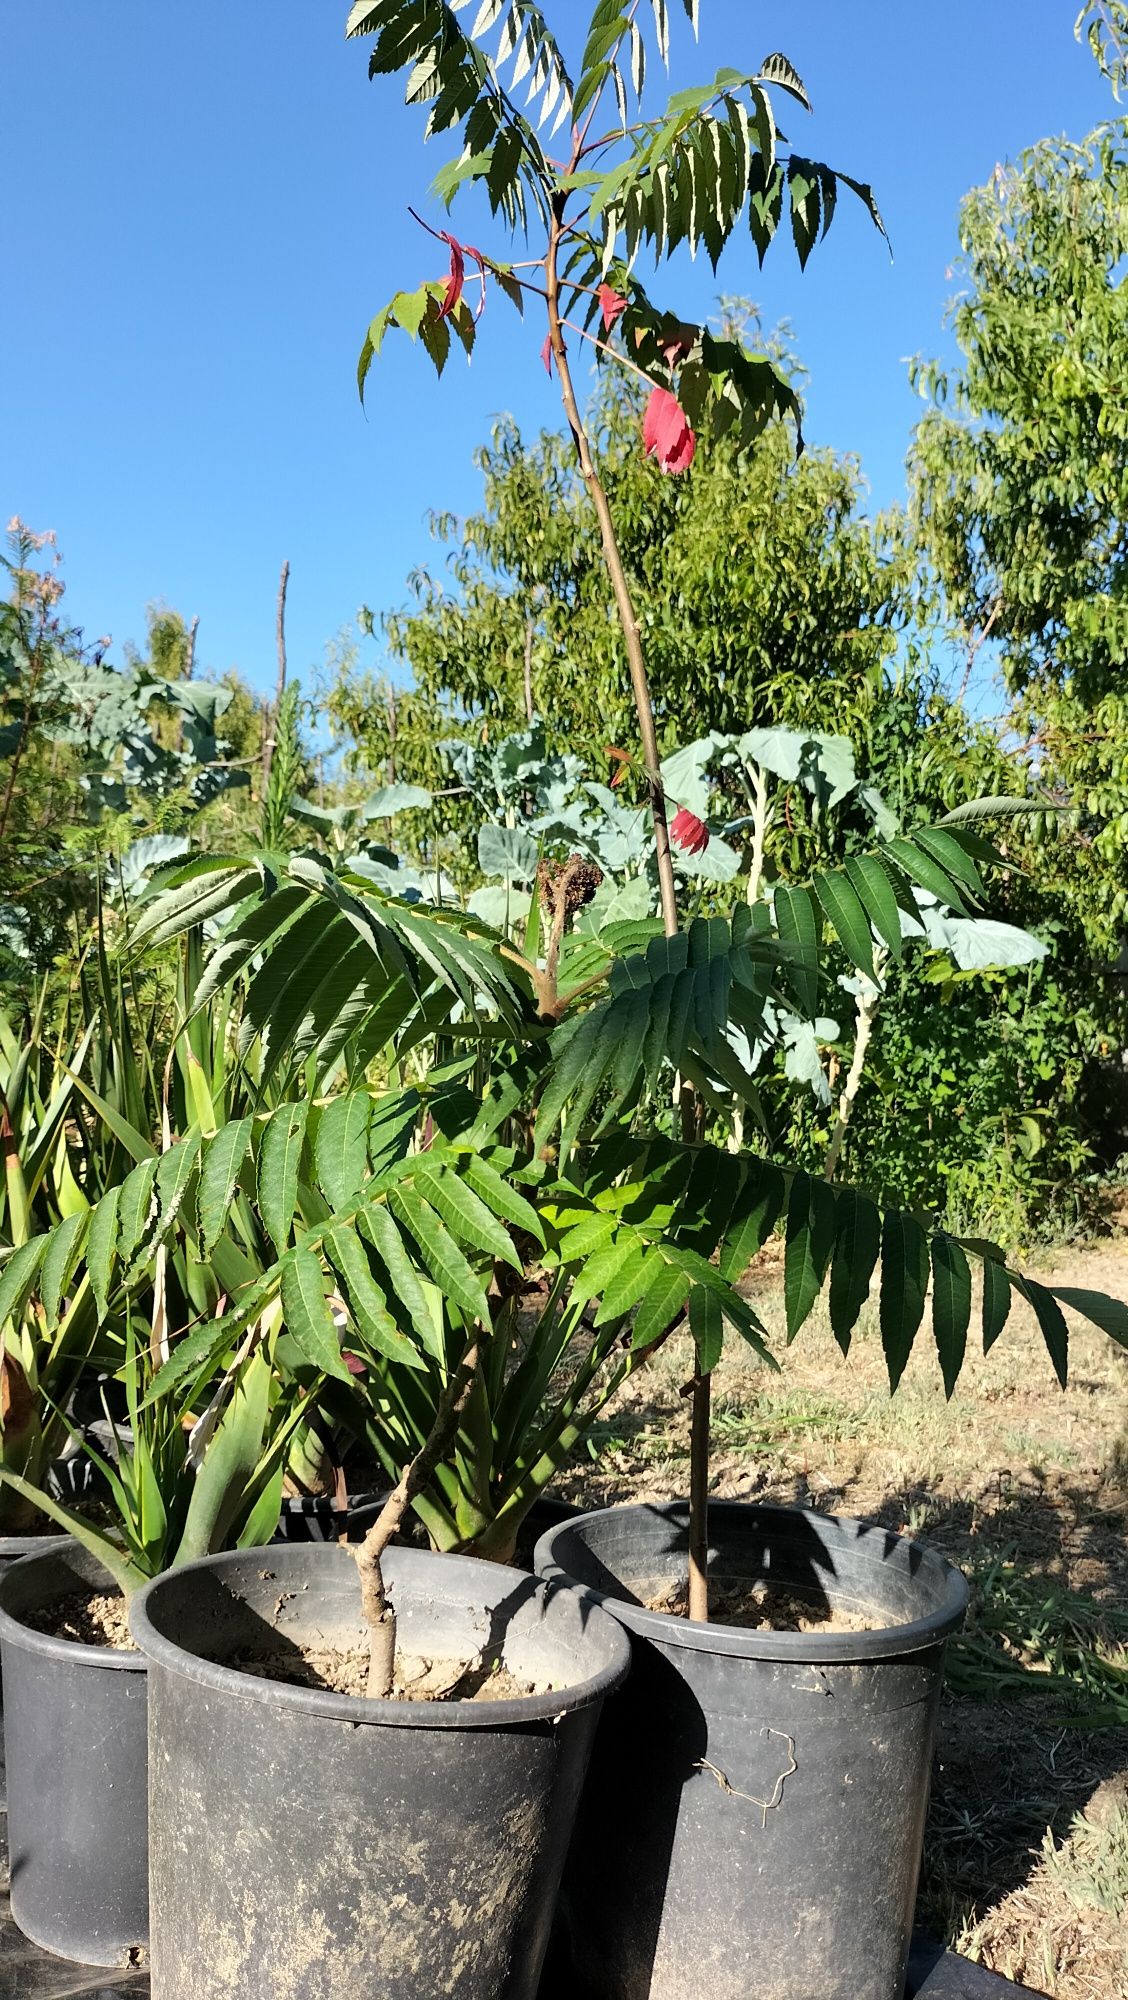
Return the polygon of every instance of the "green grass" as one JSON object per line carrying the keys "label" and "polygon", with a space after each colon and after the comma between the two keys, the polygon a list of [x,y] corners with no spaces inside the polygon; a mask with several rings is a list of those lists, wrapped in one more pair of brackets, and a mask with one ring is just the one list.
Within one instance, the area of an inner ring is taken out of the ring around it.
{"label": "green grass", "polygon": [[1061,1702],[1060,1723],[1075,1727],[1128,1727],[1128,1614],[1061,1587],[1047,1587],[1024,1580],[1012,1562],[994,1559],[971,1571],[972,1605],[966,1629],[949,1646],[948,1683],[953,1693],[980,1700],[1009,1701],[1050,1694]]}

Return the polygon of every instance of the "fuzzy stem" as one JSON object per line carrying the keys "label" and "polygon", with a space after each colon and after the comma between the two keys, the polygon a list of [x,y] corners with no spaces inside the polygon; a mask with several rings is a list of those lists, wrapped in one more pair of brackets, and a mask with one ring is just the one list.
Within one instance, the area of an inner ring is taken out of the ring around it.
{"label": "fuzzy stem", "polygon": [[471,1392],[478,1364],[478,1338],[476,1334],[441,1394],[432,1428],[419,1451],[405,1468],[399,1480],[355,1554],[360,1577],[362,1612],[370,1632],[370,1657],[367,1693],[370,1698],[386,1698],[392,1692],[396,1645],[396,1615],[387,1595],[382,1569],[382,1555],[401,1526],[413,1497],[425,1486],[458,1426]]}
{"label": "fuzzy stem", "polygon": [[[850,1068],[837,1103],[833,1128],[824,1163],[823,1176],[828,1183],[833,1180],[863,1076],[865,1062],[882,998],[881,989],[877,986],[861,990],[857,1000],[854,1047]],[[875,970],[880,971],[880,961],[875,953]]]}
{"label": "fuzzy stem", "polygon": [[554,202],[546,268],[550,347],[557,367],[564,410],[575,443],[581,473],[596,510],[604,557],[613,590],[626,651],[652,805],[661,906],[666,935],[673,936],[678,928],[676,894],[663,784],[660,769],[652,699],[641,642],[639,626],[606,491],[595,467],[589,438],[578,407],[562,330],[558,255],[563,223],[562,201]]}
{"label": "fuzzy stem", "polygon": [[[658,753],[653,703],[637,619],[607,494],[595,466],[589,439],[577,403],[562,329],[558,256],[564,221],[564,200],[558,197],[553,204],[551,229],[545,267],[550,345],[557,367],[565,413],[573,437],[582,474],[598,518],[605,561],[612,586],[626,650],[652,806],[660,898],[665,934],[672,937],[678,930],[677,901],[665,797]],[[707,1514],[710,1393],[708,1376],[698,1377],[694,1390],[690,1482],[690,1616],[707,1619]],[[680,1090],[683,1124],[694,1124],[693,1093],[685,1085]]]}

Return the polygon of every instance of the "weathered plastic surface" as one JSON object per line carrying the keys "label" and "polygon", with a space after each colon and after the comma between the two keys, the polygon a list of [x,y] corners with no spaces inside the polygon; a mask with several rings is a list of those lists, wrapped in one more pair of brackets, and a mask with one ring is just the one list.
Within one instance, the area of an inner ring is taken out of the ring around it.
{"label": "weathered plastic surface", "polygon": [[593,1513],[550,1531],[536,1547],[538,1573],[577,1580],[632,1633],[631,1678],[604,1710],[566,1872],[558,1931],[568,1952],[575,1993],[617,2000],[897,2000],[904,1991],[946,1640],[965,1615],[967,1584],[938,1554],[879,1529],[802,1510],[715,1502],[709,1509],[715,1581],[767,1579],[798,1586],[835,1606],[879,1614],[883,1630],[780,1632],[698,1624],[641,1608],[664,1584],[686,1575],[687,1515],[684,1506],[628,1506]]}
{"label": "weathered plastic surface", "polygon": [[73,1643],[33,1631],[20,1622],[22,1613],[51,1604],[79,1587],[113,1587],[97,1560],[69,1541],[10,1566],[0,1579],[0,1636],[5,1692],[4,1733],[7,1774],[12,1912],[26,1937],[49,1951],[96,1966],[128,1966],[144,1948],[147,1936],[146,1794],[146,1664],[142,1655]]}
{"label": "weathered plastic surface", "polygon": [[219,1664],[257,1642],[362,1643],[357,1568],[344,1549],[281,1545],[210,1558],[157,1579],[134,1601],[133,1630],[150,1659],[151,1978],[154,2000],[513,2000],[533,2000],[569,1836],[603,1697],[626,1675],[631,1654],[623,1629],[568,1590],[551,1591],[526,1574],[474,1560],[393,1548],[384,1560],[405,1652],[435,1658],[499,1651],[514,1672],[554,1691],[490,1704],[373,1702],[275,1682]]}
{"label": "weathered plastic surface", "polygon": [[[10,1918],[7,1896],[8,1877],[3,1804],[3,1766],[0,1758],[0,1995],[5,2000],[148,2000],[150,1988],[146,1969],[111,1975],[103,1969],[73,1963],[45,1953],[25,1940]],[[922,1940],[913,1947],[906,2000],[1024,2000],[1038,2000],[1036,1995]],[[561,1988],[544,1979],[537,2000],[583,2000],[572,1985]]]}
{"label": "weathered plastic surface", "polygon": [[380,1510],[382,1498],[368,1494],[350,1496],[346,1506],[340,1507],[330,1498],[322,1496],[296,1496],[283,1498],[278,1527],[273,1538],[274,1542],[338,1542],[343,1534],[349,1542],[359,1541],[374,1522]]}

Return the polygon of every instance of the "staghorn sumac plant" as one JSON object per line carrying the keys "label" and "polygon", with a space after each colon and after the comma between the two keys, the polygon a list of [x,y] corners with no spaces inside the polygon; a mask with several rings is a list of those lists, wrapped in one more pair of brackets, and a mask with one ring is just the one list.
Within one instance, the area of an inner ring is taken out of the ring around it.
{"label": "staghorn sumac plant", "polygon": [[[543,309],[546,328],[540,359],[556,376],[583,478],[595,509],[634,696],[652,819],[663,924],[668,937],[680,928],[671,841],[640,623],[607,492],[599,476],[574,386],[570,342],[641,377],[649,392],[642,419],[642,445],[667,475],[685,474],[693,463],[698,432],[734,433],[750,447],[772,417],[791,416],[801,443],[798,398],[772,359],[651,302],[637,275],[643,254],[661,267],[679,247],[703,248],[714,269],[740,226],[762,260],[786,213],[801,266],[832,223],[841,184],[856,194],[883,235],[884,226],[870,186],[786,146],[776,118],[780,98],[810,110],[803,81],[784,53],[772,52],[756,70],[721,69],[710,83],[677,91],[652,109],[646,86],[649,56],[669,66],[670,0],[597,0],[574,78],[541,8],[523,0],[358,0],[348,15],[347,35],[373,38],[369,75],[404,74],[407,102],[426,106],[426,137],[458,131],[462,152],[439,171],[434,190],[449,207],[462,188],[483,184],[493,217],[513,232],[540,227],[541,255],[506,262],[441,230],[432,233],[449,248],[449,275],[396,295],[371,321],[357,365],[361,395],[373,360],[393,325],[421,340],[440,374],[454,335],[471,355],[488,288],[494,284],[523,314],[527,301]],[[706,1450],[710,1370],[701,1364],[694,1392],[690,1616],[707,1616]],[[692,855],[704,846],[703,828],[683,810],[673,821],[680,844]],[[691,1085],[680,1083],[682,1129],[691,1137],[699,1122]],[[682,0],[682,10],[696,34],[700,0]]]}

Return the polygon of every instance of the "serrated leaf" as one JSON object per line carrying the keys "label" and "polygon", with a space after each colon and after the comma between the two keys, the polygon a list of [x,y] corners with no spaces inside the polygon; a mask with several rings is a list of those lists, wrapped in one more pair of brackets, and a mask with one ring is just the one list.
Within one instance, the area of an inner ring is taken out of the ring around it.
{"label": "serrated leaf", "polygon": [[435,1358],[442,1359],[434,1318],[423,1290],[419,1274],[405,1246],[395,1219],[383,1203],[374,1203],[357,1216],[358,1229],[372,1246],[387,1276],[389,1295],[402,1310],[425,1350]]}
{"label": "serrated leaf", "polygon": [[371,1347],[395,1363],[417,1371],[427,1366],[415,1346],[396,1326],[388,1310],[386,1297],[373,1278],[367,1254],[352,1226],[342,1223],[325,1232],[324,1247],[345,1288],[350,1308],[361,1335]]}
{"label": "serrated leaf", "polygon": [[749,1264],[772,1232],[783,1206],[787,1186],[782,1173],[765,1161],[750,1160],[747,1164],[745,1179],[734,1203],[732,1216],[720,1249],[719,1270],[725,1280],[735,1284],[744,1276]]}
{"label": "serrated leaf", "polygon": [[257,1170],[258,1207],[264,1224],[278,1252],[286,1249],[297,1205],[299,1169],[309,1109],[308,1100],[284,1105],[272,1114],[258,1149]]}
{"label": "serrated leaf", "polygon": [[968,910],[961,888],[936,861],[912,839],[900,837],[888,842],[883,852],[908,875],[909,879],[963,915],[968,915]]}
{"label": "serrated leaf", "polygon": [[119,1212],[119,1252],[123,1265],[128,1267],[156,1219],[154,1188],[158,1159],[154,1154],[134,1167],[121,1185]]}
{"label": "serrated leaf", "polygon": [[720,1298],[714,1291],[704,1286],[696,1286],[690,1291],[688,1308],[690,1325],[695,1344],[698,1370],[703,1374],[710,1374],[718,1364],[723,1353],[724,1321]]}
{"label": "serrated leaf", "polygon": [[596,1326],[601,1326],[629,1312],[636,1306],[656,1274],[660,1260],[658,1252],[635,1240],[627,1248],[626,1253],[604,1289],[595,1320]]}
{"label": "serrated leaf", "polygon": [[818,995],[818,923],[810,894],[806,889],[777,885],[774,897],[776,926],[781,941],[794,949],[785,966],[785,974],[804,1016],[813,1017],[817,1011]]}
{"label": "serrated leaf", "polygon": [[31,1239],[14,1251],[4,1264],[0,1276],[0,1330],[10,1318],[18,1317],[26,1302],[49,1247],[50,1239],[46,1234]]}
{"label": "serrated leaf", "polygon": [[471,1323],[489,1325],[490,1316],[484,1287],[438,1214],[408,1185],[391,1188],[387,1197],[389,1208],[411,1233],[425,1267],[436,1287]]}
{"label": "serrated leaf", "polygon": [[[115,1187],[102,1196],[91,1213],[86,1249],[87,1266],[95,1299],[99,1321],[106,1318],[110,1285],[116,1252],[120,1188]],[[3,1319],[3,1285],[0,1283],[0,1325]]]}
{"label": "serrated leaf", "polygon": [[314,1166],[317,1182],[332,1207],[342,1207],[363,1186],[368,1170],[368,1142],[373,1103],[366,1090],[357,1090],[332,1099],[320,1112],[313,1143]]}
{"label": "serrated leaf", "polygon": [[672,1264],[663,1264],[653,1275],[639,1303],[632,1330],[632,1348],[639,1349],[649,1346],[666,1334],[680,1316],[682,1308],[691,1290],[691,1280],[687,1274]]}
{"label": "serrated leaf", "polygon": [[929,1279],[929,1255],[927,1237],[914,1219],[903,1211],[891,1210],[885,1214],[882,1233],[880,1304],[879,1314],[882,1340],[892,1391],[896,1389],[907,1363],[923,1317]]}
{"label": "serrated leaf", "polygon": [[200,1131],[194,1130],[165,1150],[158,1159],[154,1179],[154,1195],[157,1213],[155,1226],[146,1243],[147,1253],[166,1238],[174,1226],[182,1208],[198,1161],[203,1141]]}
{"label": "serrated leaf", "polygon": [[835,1227],[835,1198],[830,1186],[799,1171],[793,1179],[788,1203],[784,1276],[785,1305],[788,1340],[793,1340],[806,1320],[821,1290],[834,1243]]}
{"label": "serrated leaf", "polygon": [[1128,1302],[1086,1289],[1054,1286],[1050,1288],[1055,1298],[1088,1320],[1121,1346],[1128,1347]]}
{"label": "serrated leaf", "polygon": [[874,975],[872,941],[868,916],[856,892],[842,871],[816,874],[813,884],[814,890],[828,920],[853,965],[872,979]]}
{"label": "serrated leaf", "polygon": [[951,1397],[963,1364],[970,1318],[972,1293],[970,1268],[961,1248],[948,1234],[941,1232],[934,1237],[931,1245],[933,1329],[947,1396]]}
{"label": "serrated leaf", "polygon": [[853,1331],[860,1312],[867,1299],[881,1245],[881,1219],[875,1204],[852,1189],[843,1187],[836,1195],[836,1221],[829,1296],[829,1313],[834,1336],[843,1354],[848,1353]]}
{"label": "serrated leaf", "polygon": [[485,1160],[475,1154],[458,1155],[457,1170],[468,1187],[484,1202],[491,1212],[529,1234],[540,1247],[544,1246],[544,1235],[540,1218],[531,1204]]}
{"label": "serrated leaf", "polygon": [[[53,1328],[58,1320],[62,1299],[69,1286],[82,1247],[82,1243],[91,1210],[84,1208],[67,1217],[51,1231],[43,1257],[40,1293],[48,1325]],[[0,1327],[4,1322],[4,1315],[0,1314]]]}
{"label": "serrated leaf", "polygon": [[285,1257],[281,1264],[281,1302],[286,1330],[312,1366],[351,1385],[351,1375],[341,1356],[339,1336],[326,1300],[320,1262],[311,1249],[300,1245]]}
{"label": "serrated leaf", "polygon": [[879,860],[871,855],[847,859],[844,865],[846,875],[858,898],[872,927],[895,960],[899,962],[904,954],[898,906],[887,873]]}
{"label": "serrated leaf", "polygon": [[1004,1328],[1011,1308],[1011,1290],[1009,1278],[1003,1265],[990,1257],[985,1257],[982,1266],[983,1288],[982,1307],[983,1351],[989,1353]]}
{"label": "serrated leaf", "polygon": [[415,1168],[412,1179],[414,1189],[429,1202],[460,1244],[483,1252],[520,1271],[521,1263],[508,1234],[482,1200],[451,1169],[423,1157]]}
{"label": "serrated leaf", "polygon": [[1012,1274],[1013,1281],[1032,1307],[1058,1379],[1063,1391],[1068,1385],[1068,1326],[1057,1300],[1052,1292],[1031,1278]]}
{"label": "serrated leaf", "polygon": [[254,1120],[248,1116],[222,1127],[208,1145],[201,1166],[197,1197],[197,1216],[203,1253],[206,1257],[214,1248],[225,1228],[233,1194],[250,1143]]}

